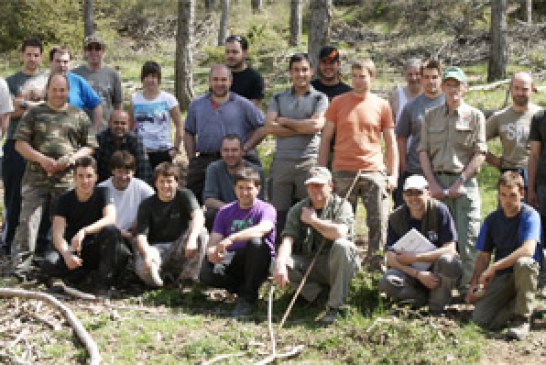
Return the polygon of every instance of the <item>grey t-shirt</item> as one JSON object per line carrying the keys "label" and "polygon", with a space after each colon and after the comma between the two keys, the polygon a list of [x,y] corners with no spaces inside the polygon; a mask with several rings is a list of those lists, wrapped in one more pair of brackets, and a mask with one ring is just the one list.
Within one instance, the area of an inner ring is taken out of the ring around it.
{"label": "grey t-shirt", "polygon": [[[13,98],[20,96],[24,93],[28,92],[33,89],[42,92],[45,88],[48,76],[42,72],[35,75],[28,75],[20,71],[10,76],[6,79],[12,99]],[[7,133],[7,139],[14,139],[14,135],[18,124],[21,118],[11,118],[10,121]]]}
{"label": "grey t-shirt", "polygon": [[[219,160],[212,163],[207,167],[204,187],[203,192],[203,202],[208,198],[214,198],[227,203],[237,200],[234,190],[234,183],[235,181],[234,176],[230,175],[228,171],[227,166],[223,160]],[[263,170],[259,167],[243,159],[244,166],[253,168],[259,172],[261,181],[261,189],[259,195],[259,199],[264,199],[264,192],[265,190]]]}
{"label": "grey t-shirt", "polygon": [[[273,96],[267,110],[268,113],[272,112],[277,113],[279,117],[284,117],[294,119],[310,119],[315,113],[324,113],[328,106],[328,99],[326,95],[317,91],[311,86],[308,91],[299,97],[297,97],[292,89],[277,93]],[[277,137],[275,157],[286,159],[299,159],[313,157],[317,158],[320,142],[320,132],[315,134],[297,135],[289,137]]]}
{"label": "grey t-shirt", "polygon": [[[106,128],[111,114],[113,110],[113,104],[121,104],[123,100],[123,95],[121,82],[119,73],[110,67],[105,66],[96,71],[91,71],[87,66],[83,65],[71,71],[85,79],[102,100],[103,114],[103,124],[101,130]],[[91,120],[93,115],[89,115]]]}
{"label": "grey t-shirt", "polygon": [[407,143],[406,172],[410,174],[422,174],[421,168],[418,156],[417,149],[420,142],[421,128],[426,111],[430,109],[444,104],[445,100],[445,96],[442,94],[434,99],[429,98],[423,94],[421,94],[414,100],[406,104],[396,125],[395,130],[395,135],[407,138]]}

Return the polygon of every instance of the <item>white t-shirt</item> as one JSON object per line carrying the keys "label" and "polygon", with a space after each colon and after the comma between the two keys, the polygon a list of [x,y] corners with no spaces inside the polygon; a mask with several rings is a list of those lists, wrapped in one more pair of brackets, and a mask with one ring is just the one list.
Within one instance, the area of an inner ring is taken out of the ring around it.
{"label": "white t-shirt", "polygon": [[142,92],[134,94],[132,98],[133,108],[133,114],[137,133],[141,135],[146,149],[155,150],[166,150],[172,148],[171,131],[171,119],[170,110],[178,105],[177,99],[171,94],[161,90],[160,93],[155,99],[151,100],[145,99]]}
{"label": "white t-shirt", "polygon": [[153,188],[143,181],[137,178],[133,177],[126,190],[119,190],[115,188],[112,182],[112,177],[99,184],[99,186],[107,187],[109,190],[114,201],[114,205],[116,209],[116,226],[121,229],[128,230],[132,226],[136,219],[139,205],[144,199],[154,194],[155,192]]}

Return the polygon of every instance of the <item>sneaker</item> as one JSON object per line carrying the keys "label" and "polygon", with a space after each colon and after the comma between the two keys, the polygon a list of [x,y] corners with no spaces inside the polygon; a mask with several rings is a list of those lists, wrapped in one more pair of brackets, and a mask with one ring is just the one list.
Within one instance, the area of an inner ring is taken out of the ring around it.
{"label": "sneaker", "polygon": [[508,339],[517,340],[519,341],[524,340],[530,331],[530,321],[527,319],[521,318],[513,321],[511,325],[508,329],[506,335]]}
{"label": "sneaker", "polygon": [[236,302],[235,306],[231,314],[232,318],[240,318],[248,316],[253,313],[253,307],[248,301],[243,298],[238,298]]}
{"label": "sneaker", "polygon": [[324,315],[319,319],[319,323],[323,325],[331,325],[335,323],[340,314],[340,310],[337,308],[327,308],[327,309]]}
{"label": "sneaker", "polygon": [[159,269],[158,265],[154,264],[152,264],[152,266],[150,268],[150,273],[152,281],[156,287],[162,287],[164,283],[163,282],[159,273]]}

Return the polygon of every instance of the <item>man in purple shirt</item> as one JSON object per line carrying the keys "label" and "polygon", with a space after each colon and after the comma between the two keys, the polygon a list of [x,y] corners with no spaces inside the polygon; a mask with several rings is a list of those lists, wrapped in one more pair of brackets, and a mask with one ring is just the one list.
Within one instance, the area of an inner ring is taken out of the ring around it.
{"label": "man in purple shirt", "polygon": [[248,167],[242,169],[235,177],[234,189],[237,197],[237,201],[225,205],[218,211],[209,240],[206,256],[200,274],[200,281],[207,285],[224,288],[238,295],[237,303],[232,313],[232,317],[241,317],[251,314],[258,296],[258,291],[261,285],[267,278],[271,261],[271,257],[275,255],[274,243],[275,239],[276,212],[272,205],[257,199],[261,188],[261,179],[257,170]]}

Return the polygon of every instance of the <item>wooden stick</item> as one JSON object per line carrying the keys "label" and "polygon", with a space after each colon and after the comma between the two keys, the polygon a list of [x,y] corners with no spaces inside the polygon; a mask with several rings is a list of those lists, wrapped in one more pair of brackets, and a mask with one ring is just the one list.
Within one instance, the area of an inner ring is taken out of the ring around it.
{"label": "wooden stick", "polygon": [[[291,301],[288,306],[285,312],[279,325],[279,328],[282,328],[291,311],[294,304],[299,295],[319,256],[325,244],[326,240],[323,238],[319,247],[315,254],[293,296]],[[339,207],[335,214],[334,221],[337,220],[339,214],[342,206],[347,200],[350,195],[360,176],[362,170],[358,170]]]}
{"label": "wooden stick", "polygon": [[100,364],[101,358],[98,348],[95,342],[72,311],[61,302],[49,294],[38,292],[18,289],[0,288],[0,297],[29,299],[40,300],[60,311],[73,329],[79,339],[86,348],[89,354],[88,364],[92,365],[96,365]]}

